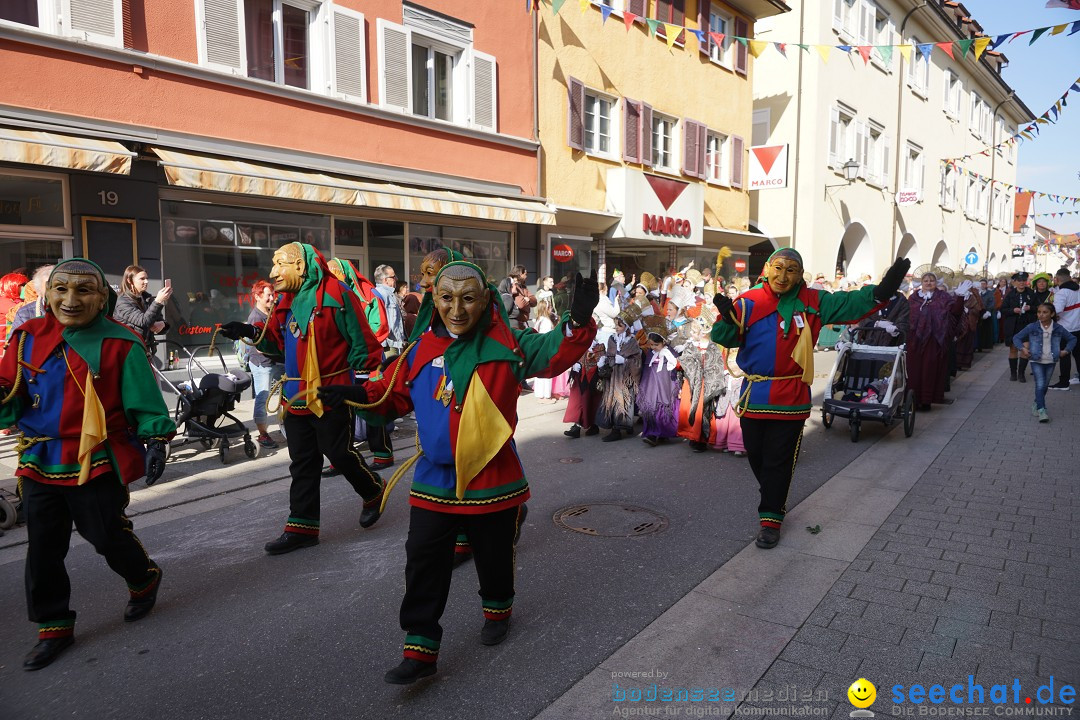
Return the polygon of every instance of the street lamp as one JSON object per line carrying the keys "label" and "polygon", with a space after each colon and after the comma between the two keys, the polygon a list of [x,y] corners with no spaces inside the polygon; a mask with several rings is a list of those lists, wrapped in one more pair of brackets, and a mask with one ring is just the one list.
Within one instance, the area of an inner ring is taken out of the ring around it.
{"label": "street lamp", "polygon": [[[860,164],[851,157],[842,167],[844,177],[848,184],[852,183],[857,177],[859,172]],[[829,188],[846,186],[843,184],[833,184],[831,185],[825,185],[825,199],[827,199]]]}

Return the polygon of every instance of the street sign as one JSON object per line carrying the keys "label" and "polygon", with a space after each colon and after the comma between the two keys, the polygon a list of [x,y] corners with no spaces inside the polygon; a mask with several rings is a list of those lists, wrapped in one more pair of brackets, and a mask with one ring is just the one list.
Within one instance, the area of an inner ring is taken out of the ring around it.
{"label": "street sign", "polygon": [[736,259],[734,262],[734,267],[736,272],[740,273],[745,272],[747,268],[747,264],[746,260],[740,259]]}
{"label": "street sign", "polygon": [[979,261],[979,257],[977,253],[972,251],[965,256],[964,260],[967,265],[977,265]]}

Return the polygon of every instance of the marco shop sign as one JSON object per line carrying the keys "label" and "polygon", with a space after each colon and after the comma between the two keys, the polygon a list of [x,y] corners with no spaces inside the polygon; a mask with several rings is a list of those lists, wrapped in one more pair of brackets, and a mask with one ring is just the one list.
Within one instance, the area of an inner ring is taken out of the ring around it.
{"label": "marco shop sign", "polygon": [[755,146],[750,148],[749,157],[749,190],[778,189],[788,187],[788,151],[789,145],[785,145]]}
{"label": "marco shop sign", "polygon": [[640,240],[652,240],[675,244],[698,245],[703,244],[704,206],[704,187],[699,184],[651,174],[628,168],[615,168],[607,172],[607,210],[621,215],[621,219],[614,231],[613,237]]}

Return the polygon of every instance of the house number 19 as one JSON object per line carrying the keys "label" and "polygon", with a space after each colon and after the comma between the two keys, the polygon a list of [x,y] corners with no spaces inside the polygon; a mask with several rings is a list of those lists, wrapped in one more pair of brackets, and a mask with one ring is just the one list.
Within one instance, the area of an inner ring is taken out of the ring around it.
{"label": "house number 19", "polygon": [[100,199],[101,205],[113,206],[117,205],[119,201],[119,195],[114,191],[106,191],[102,190],[97,193]]}

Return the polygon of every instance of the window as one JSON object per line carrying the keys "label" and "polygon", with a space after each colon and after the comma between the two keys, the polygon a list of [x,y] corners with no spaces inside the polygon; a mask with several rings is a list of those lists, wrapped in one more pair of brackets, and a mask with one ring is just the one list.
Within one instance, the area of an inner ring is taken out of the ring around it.
{"label": "window", "polygon": [[861,0],[834,0],[833,19],[833,29],[839,34],[842,39],[854,41],[859,34],[860,12],[862,5]]}
{"label": "window", "polygon": [[855,137],[856,139],[855,110],[843,105],[832,108],[829,151],[829,166],[837,169],[850,159],[855,159],[856,151]]}
{"label": "window", "polygon": [[966,184],[965,203],[965,216],[970,219],[974,219],[977,215],[978,211],[978,179],[969,176]]}
{"label": "window", "polygon": [[731,68],[732,60],[731,39],[733,24],[733,17],[715,5],[711,5],[708,21],[708,31],[725,37],[722,44],[717,44],[711,35],[708,39],[708,46],[709,56],[711,60],[725,67]]}
{"label": "window", "polygon": [[652,122],[652,165],[655,169],[676,172],[675,161],[676,133],[677,119],[657,113],[653,113]]}
{"label": "window", "polygon": [[928,59],[917,47],[921,42],[917,37],[911,36],[910,43],[913,47],[913,51],[911,55],[911,61],[908,67],[908,73],[907,84],[918,94],[925,97],[929,86],[929,77],[930,67]]}
{"label": "window", "polygon": [[1004,219],[1004,196],[1000,189],[994,188],[992,192],[992,224],[994,228],[1002,228]]}
{"label": "window", "polygon": [[864,138],[863,145],[863,157],[860,161],[860,169],[869,183],[879,187],[887,187],[889,179],[890,155],[890,144],[882,125],[872,120],[867,124],[862,126]]}
{"label": "window", "polygon": [[119,47],[124,46],[123,27],[123,0],[44,0],[0,0],[0,24],[9,23],[37,28],[44,32],[70,37],[89,42]]}
{"label": "window", "polygon": [[706,152],[705,156],[706,166],[706,179],[711,182],[723,185],[729,185],[730,157],[730,142],[728,136],[717,132],[708,132],[706,140]]}
{"label": "window", "polygon": [[[657,0],[653,3],[654,11],[654,19],[677,26],[685,26],[685,0]],[[662,24],[657,29],[656,33],[657,37],[665,38],[665,28]],[[676,42],[681,44],[685,43],[685,31],[680,31]]]}
{"label": "window", "polygon": [[956,170],[952,165],[947,164],[942,167],[941,174],[941,181],[940,204],[943,209],[951,211],[956,209],[957,178],[958,174]]}
{"label": "window", "polygon": [[640,163],[647,166],[652,163],[652,140],[653,108],[647,103],[626,98],[622,99],[623,112],[623,161],[634,163]]}
{"label": "window", "polygon": [[981,97],[975,90],[971,90],[971,94],[969,118],[969,128],[973,134],[979,137],[983,135],[982,131],[984,123],[984,115],[988,109]]}
{"label": "window", "polygon": [[946,69],[944,76],[944,86],[943,107],[945,114],[954,119],[959,120],[961,112],[961,100],[963,93],[963,88],[962,83],[957,74],[950,69]]}
{"label": "window", "polygon": [[310,89],[309,62],[311,51],[310,28],[314,14],[304,7],[280,0],[244,0],[244,15],[246,62],[246,70],[248,77],[305,89]]}
{"label": "window", "polygon": [[616,101],[587,90],[585,97],[584,148],[587,152],[604,156],[612,155],[615,147],[615,139],[613,135],[613,120]]}
{"label": "window", "polygon": [[769,107],[754,110],[752,116],[752,145],[756,146],[768,144],[771,134],[771,112]]}
{"label": "window", "polygon": [[38,0],[8,0],[0,6],[0,20],[4,20],[15,23],[35,27],[39,27],[39,15]]}
{"label": "window", "polygon": [[984,180],[980,180],[978,184],[978,202],[976,210],[976,220],[984,223],[987,221],[989,197],[989,183]]}
{"label": "window", "polygon": [[924,174],[924,159],[922,147],[909,142],[907,148],[905,156],[903,178],[903,189],[908,190],[915,190],[921,192],[924,186],[923,176]]}
{"label": "window", "polygon": [[34,233],[65,234],[71,232],[67,182],[66,176],[26,171],[15,172],[0,170],[0,230]]}
{"label": "window", "polygon": [[[858,7],[858,36],[852,40],[860,45],[892,45],[892,23],[888,15],[872,0],[859,0]],[[875,46],[871,53],[871,59],[878,68],[888,71],[889,67],[878,49]],[[856,14],[853,7],[852,15]]]}
{"label": "window", "polygon": [[380,102],[383,108],[491,131],[497,131],[497,97],[496,58],[474,49],[472,27],[412,5],[403,6],[404,25],[398,25],[381,18],[377,21],[380,65]]}

